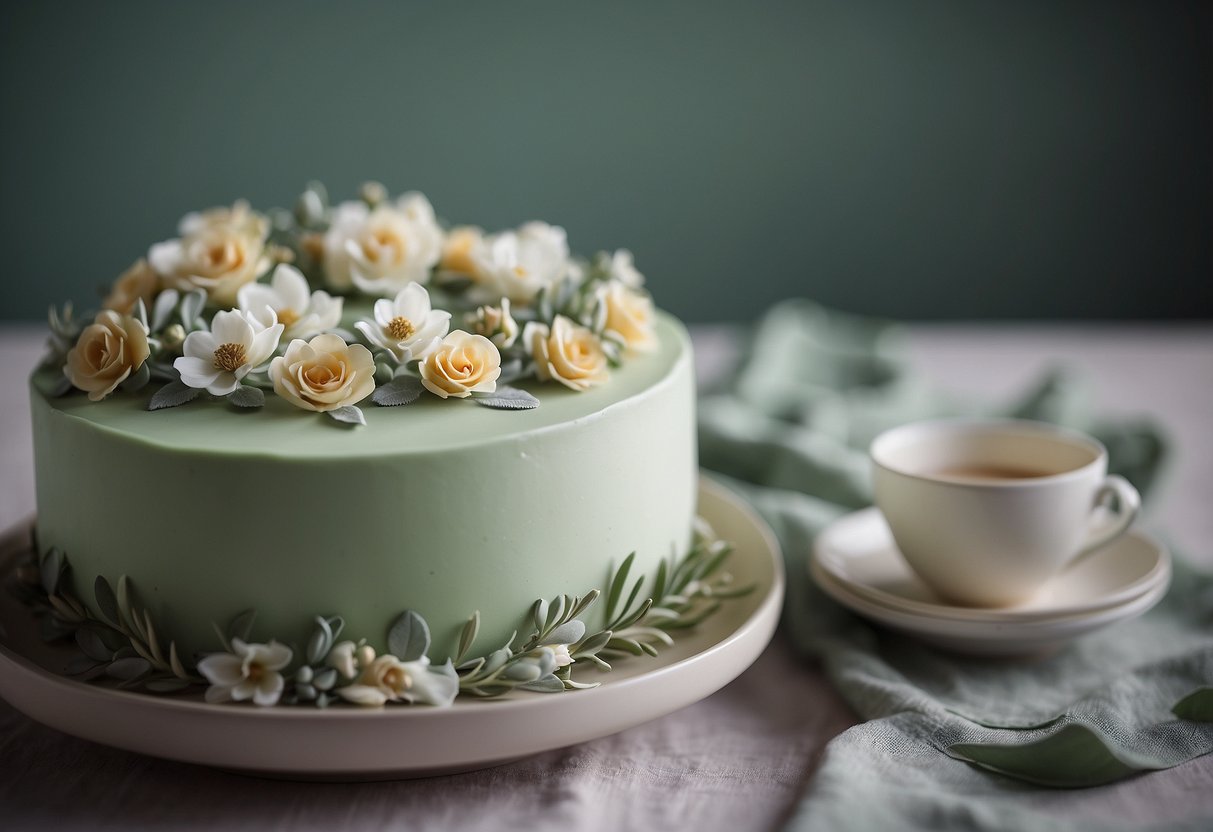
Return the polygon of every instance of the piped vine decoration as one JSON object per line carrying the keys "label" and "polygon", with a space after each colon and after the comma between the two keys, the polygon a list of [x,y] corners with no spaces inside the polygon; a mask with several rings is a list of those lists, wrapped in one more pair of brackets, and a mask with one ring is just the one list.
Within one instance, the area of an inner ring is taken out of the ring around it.
{"label": "piped vine decoration", "polygon": [[108,680],[123,688],[139,688],[157,695],[204,688],[208,702],[250,701],[258,705],[311,705],[322,708],[340,702],[376,707],[391,703],[449,705],[458,696],[489,698],[517,691],[553,693],[596,687],[598,682],[573,679],[575,667],[611,671],[611,661],[633,657],[657,657],[661,648],[673,646],[675,632],[692,628],[717,612],[723,602],[752,592],[753,585],[738,586],[723,567],[733,549],[700,520],[690,550],[683,558],[662,560],[652,581],[633,573],[635,554],[629,556],[607,576],[602,626],[590,629],[585,615],[604,593],[597,588],[582,596],[564,594],[535,601],[528,616],[534,630],[519,644],[517,632],[502,646],[483,655],[473,655],[480,628],[480,613],[473,612],[462,629],[455,654],[439,665],[430,663],[431,635],[424,617],[408,609],[395,618],[387,633],[387,653],[379,654],[364,640],[341,639],[346,625],[341,615],[316,616],[307,642],[301,649],[272,639],[264,643],[251,640],[257,614],[249,609],[215,630],[221,650],[198,657],[183,657],[172,640],[166,641],[125,575],[113,586],[101,575],[94,580],[92,609],[72,594],[69,562],[55,547],[38,556],[36,543],[18,572],[17,591],[38,616],[44,640],[71,640],[79,654],[65,665],[64,673],[88,681]]}

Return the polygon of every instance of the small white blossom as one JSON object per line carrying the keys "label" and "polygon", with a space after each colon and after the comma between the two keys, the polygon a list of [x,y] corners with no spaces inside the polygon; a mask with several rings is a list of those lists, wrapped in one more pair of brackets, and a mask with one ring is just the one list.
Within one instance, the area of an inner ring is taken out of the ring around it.
{"label": "small white blossom", "polygon": [[340,290],[355,287],[368,294],[389,295],[412,283],[425,283],[442,255],[443,236],[429,201],[421,193],[407,193],[394,203],[383,202],[371,208],[364,202],[344,202],[335,207],[330,226],[323,238],[322,260],[329,285]]}
{"label": "small white blossom", "polygon": [[634,266],[632,253],[626,249],[619,249],[610,256],[606,263],[606,270],[610,279],[619,282],[631,289],[640,289],[644,284],[645,278]]}
{"label": "small white blossom", "polygon": [[213,703],[251,700],[258,706],[271,706],[277,703],[284,689],[285,681],[281,671],[291,663],[292,653],[290,648],[274,640],[267,644],[251,644],[234,637],[231,641],[232,652],[211,654],[198,662],[198,671],[211,683],[205,694],[206,701]]}
{"label": "small white blossom", "polygon": [[[282,264],[276,267],[268,284],[252,283],[242,286],[237,293],[239,309],[255,317],[263,326],[269,327],[275,322],[284,324],[283,339],[305,339],[339,326],[344,300],[333,297],[323,290],[312,293],[304,276],[293,266]],[[271,322],[269,309],[277,320]]]}
{"label": "small white blossom", "polygon": [[528,303],[543,288],[553,284],[569,273],[570,265],[566,231],[562,228],[538,221],[525,224],[515,231],[505,231],[485,238],[483,244],[472,248],[469,254],[478,283],[493,296],[504,297],[519,303]]}
{"label": "small white blossom", "polygon": [[235,390],[247,374],[269,360],[276,351],[284,326],[275,319],[271,308],[265,312],[273,325],[266,326],[250,313],[235,310],[216,312],[209,331],[198,331],[188,334],[182,346],[184,355],[176,359],[173,366],[180,374],[182,382],[188,386],[206,390],[213,395],[224,396]]}
{"label": "small white blossom", "polygon": [[355,327],[374,346],[387,351],[401,364],[422,359],[435,349],[449,330],[451,314],[446,311],[432,309],[428,292],[423,286],[414,283],[407,286],[395,295],[394,299],[379,299],[374,306],[374,318],[361,320],[355,323]]}
{"label": "small white blossom", "polygon": [[430,672],[428,657],[404,663],[395,656],[388,654],[376,656],[369,646],[358,648],[358,666],[362,669],[356,683],[335,690],[337,695],[355,704],[378,708],[391,701],[447,706],[452,703],[458,691],[458,679],[451,676]]}

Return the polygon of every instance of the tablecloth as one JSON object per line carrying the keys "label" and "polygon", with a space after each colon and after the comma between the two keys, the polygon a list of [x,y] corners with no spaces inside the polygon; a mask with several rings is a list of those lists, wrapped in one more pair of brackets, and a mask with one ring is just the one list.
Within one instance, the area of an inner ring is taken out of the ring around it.
{"label": "tablecloth", "polygon": [[[723,830],[780,828],[810,780],[826,743],[856,721],[816,667],[801,663],[779,636],[752,668],[723,690],[692,707],[618,735],[491,770],[414,782],[307,784],[264,780],[147,758],[70,738],[34,723],[0,702],[0,821],[5,828],[108,829],[461,829],[594,830],[670,829]],[[1180,450],[1167,492],[1144,521],[1213,569],[1213,437],[1213,328],[1206,326],[1078,326],[1042,325],[922,326],[911,331],[912,360],[936,385],[968,396],[1009,397],[1056,360],[1068,361],[1088,381],[1096,405],[1112,412],[1151,413],[1169,427]],[[1210,812],[1213,754],[1172,769],[1080,791],[1026,790],[1024,796],[1058,815],[1088,820],[1093,829],[1108,819],[1161,827]],[[33,511],[32,465],[24,377],[37,358],[42,332],[35,327],[0,327],[0,472],[0,526],[11,524]],[[733,333],[726,329],[701,329],[694,333],[702,377],[723,373],[735,354]]]}

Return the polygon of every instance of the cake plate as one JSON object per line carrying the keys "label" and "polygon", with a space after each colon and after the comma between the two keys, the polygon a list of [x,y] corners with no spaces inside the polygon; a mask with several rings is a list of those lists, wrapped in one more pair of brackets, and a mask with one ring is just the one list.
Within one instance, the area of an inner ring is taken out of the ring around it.
{"label": "cake plate", "polygon": [[[699,514],[737,548],[726,566],[740,584],[755,583],[754,592],[723,604],[718,612],[655,657],[619,660],[611,673],[581,671],[578,681],[602,683],[597,688],[554,694],[516,692],[495,700],[458,700],[450,708],[396,706],[383,709],[278,707],[262,709],[249,705],[210,705],[197,696],[156,696],[84,683],[58,673],[70,654],[40,641],[33,615],[7,592],[0,593],[0,696],[35,720],[77,737],[143,754],[271,777],[346,780],[411,778],[479,769],[605,736],[645,723],[705,698],[741,674],[765,649],[777,624],[784,592],[784,572],[778,545],[768,527],[738,496],[715,482],[700,479]],[[4,549],[5,575],[25,545],[11,542]],[[24,527],[11,540],[29,539]]]}

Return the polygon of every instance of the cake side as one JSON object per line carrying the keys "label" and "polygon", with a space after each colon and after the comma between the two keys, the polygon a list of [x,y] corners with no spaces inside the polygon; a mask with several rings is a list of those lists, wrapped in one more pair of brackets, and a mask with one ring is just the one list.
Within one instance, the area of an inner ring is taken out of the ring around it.
{"label": "cake side", "polygon": [[655,326],[659,348],[616,370],[610,384],[587,392],[547,397],[537,410],[503,414],[436,401],[404,410],[371,408],[366,429],[335,434],[326,425],[292,419],[293,415],[218,413],[200,421],[188,407],[161,414],[131,408],[120,399],[90,404],[47,396],[45,377],[34,377],[33,406],[40,548],[58,547],[70,556],[77,579],[88,586],[96,576],[131,576],[150,611],[186,652],[215,648],[211,621],[224,622],[247,607],[257,609],[259,627],[302,645],[316,614],[341,614],[348,628],[382,649],[382,635],[400,610],[415,609],[430,623],[435,660],[449,655],[466,616],[479,609],[484,643],[501,643],[528,625],[520,617],[535,598],[602,588],[610,567],[635,551],[637,571],[652,574],[660,560],[684,552],[690,536],[696,474],[691,353],[684,328],[664,314]]}

